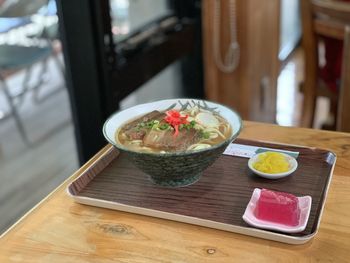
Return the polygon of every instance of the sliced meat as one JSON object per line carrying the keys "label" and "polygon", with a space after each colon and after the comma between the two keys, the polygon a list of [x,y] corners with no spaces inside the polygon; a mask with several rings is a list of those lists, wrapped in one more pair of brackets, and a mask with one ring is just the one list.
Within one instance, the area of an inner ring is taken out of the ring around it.
{"label": "sliced meat", "polygon": [[170,131],[165,131],[151,130],[143,139],[143,145],[146,146],[150,147],[159,148],[161,147],[161,143],[167,135],[169,133],[173,133]]}
{"label": "sliced meat", "polygon": [[165,116],[165,114],[158,111],[153,111],[149,113],[125,125],[122,130],[129,139],[134,140],[142,140],[146,133],[147,133],[147,129],[145,128],[139,128],[138,125],[139,123],[146,122],[153,120],[162,120]]}
{"label": "sliced meat", "polygon": [[146,133],[146,129],[136,130],[138,129],[134,128],[124,132],[127,136],[129,139],[134,140],[142,140]]}
{"label": "sliced meat", "polygon": [[174,131],[169,130],[163,131],[152,130],[144,136],[143,141],[143,145],[149,147],[174,151],[180,151],[185,150],[191,145],[197,141],[199,137],[199,132],[194,129],[186,130],[188,129],[182,129],[176,137],[174,137]]}
{"label": "sliced meat", "polygon": [[158,111],[153,111],[131,122],[126,124],[123,129],[125,131],[135,127],[140,123],[142,122],[146,122],[154,119],[154,120],[159,118],[161,115],[165,116],[165,114]]}

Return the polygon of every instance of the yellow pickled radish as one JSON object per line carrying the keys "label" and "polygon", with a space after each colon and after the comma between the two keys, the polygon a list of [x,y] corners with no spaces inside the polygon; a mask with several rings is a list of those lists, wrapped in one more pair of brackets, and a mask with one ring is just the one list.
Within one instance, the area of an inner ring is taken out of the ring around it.
{"label": "yellow pickled radish", "polygon": [[274,174],[279,173],[287,172],[290,168],[289,162],[283,154],[276,152],[268,152],[270,151],[263,153],[258,156],[258,160],[253,164],[253,167],[257,170],[266,173]]}

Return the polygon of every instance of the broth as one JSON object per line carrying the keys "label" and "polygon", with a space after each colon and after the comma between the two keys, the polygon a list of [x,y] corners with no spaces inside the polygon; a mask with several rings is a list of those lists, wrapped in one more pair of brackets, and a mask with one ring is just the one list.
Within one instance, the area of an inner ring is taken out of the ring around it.
{"label": "broth", "polygon": [[196,106],[182,111],[172,110],[161,112],[157,111],[153,111],[124,124],[116,132],[115,139],[127,148],[134,151],[144,152],[165,153],[173,152],[194,151],[209,148],[226,140],[232,135],[232,127],[224,118],[215,112],[206,110]]}

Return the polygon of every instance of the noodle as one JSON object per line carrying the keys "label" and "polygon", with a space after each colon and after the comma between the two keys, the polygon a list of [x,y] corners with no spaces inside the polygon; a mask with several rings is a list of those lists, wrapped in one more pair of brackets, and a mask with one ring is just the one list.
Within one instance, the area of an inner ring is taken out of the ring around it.
{"label": "noodle", "polygon": [[204,131],[207,132],[215,132],[223,138],[225,139],[226,138],[218,129],[214,128],[205,128]]}

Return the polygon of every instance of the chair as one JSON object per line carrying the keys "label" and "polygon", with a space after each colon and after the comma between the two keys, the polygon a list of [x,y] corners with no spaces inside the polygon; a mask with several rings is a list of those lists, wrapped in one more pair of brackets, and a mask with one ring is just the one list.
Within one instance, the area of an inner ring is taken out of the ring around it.
{"label": "chair", "polygon": [[[305,78],[303,86],[304,92],[302,126],[308,127],[312,127],[315,115],[316,100],[317,96],[325,96],[331,99],[331,104],[336,105],[335,114],[336,130],[350,132],[350,4],[345,2],[324,0],[300,0],[301,8],[303,34],[302,43],[305,53]],[[340,88],[338,94],[331,93],[320,79],[319,72],[318,37],[326,37],[341,40],[343,41],[342,69],[341,74]]]}
{"label": "chair", "polygon": [[[52,49],[50,45],[41,47],[37,46],[29,46],[1,44],[0,47],[0,83],[3,89],[5,97],[8,102],[10,110],[9,115],[13,116],[19,132],[23,140],[27,144],[31,144],[17,109],[15,99],[21,98],[24,93],[28,90],[27,80],[30,73],[30,65],[48,58],[52,53]],[[14,2],[15,3],[7,6],[1,6],[0,17],[13,19],[14,17],[19,18],[23,18],[23,21],[27,21],[29,17],[38,11],[42,7],[47,4],[48,0],[39,0],[29,1],[22,0]],[[20,94],[12,95],[3,74],[4,71],[14,71],[25,68],[27,69]],[[39,81],[37,85],[38,86],[42,83]],[[23,25],[20,22],[19,25]]]}

